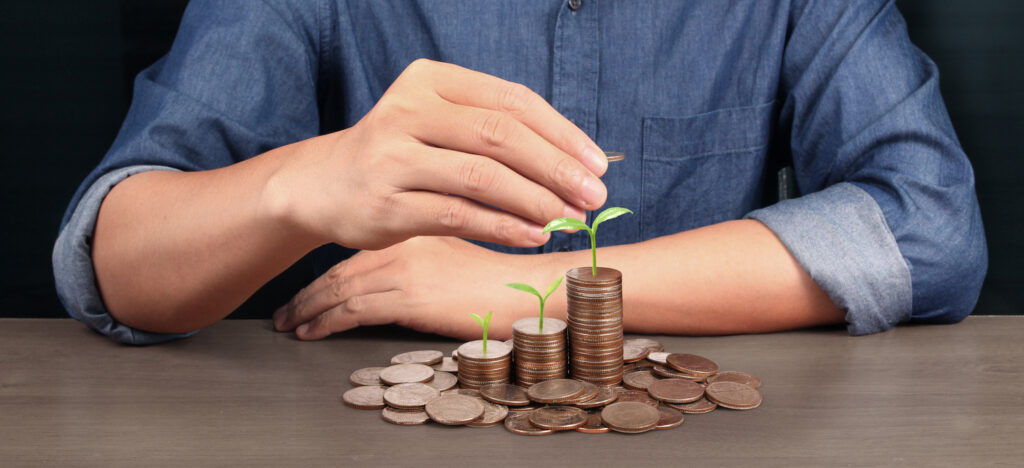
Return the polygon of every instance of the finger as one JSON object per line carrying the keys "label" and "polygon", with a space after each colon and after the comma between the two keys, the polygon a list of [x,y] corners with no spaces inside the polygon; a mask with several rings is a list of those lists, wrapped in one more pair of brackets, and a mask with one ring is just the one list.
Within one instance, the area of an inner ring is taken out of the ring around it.
{"label": "finger", "polygon": [[[393,288],[395,283],[393,277],[388,275],[374,275],[368,273],[387,266],[390,262],[389,260],[382,262],[366,261],[357,254],[351,259],[338,263],[297,294],[291,301],[275,313],[275,328],[279,331],[289,331],[353,296],[389,290]],[[382,258],[381,254],[372,257]]]}
{"label": "finger", "polygon": [[541,232],[544,227],[514,215],[491,208],[469,199],[427,191],[408,191],[393,195],[390,201],[393,211],[402,214],[388,221],[392,223],[390,230],[397,232],[407,232],[419,235],[454,236],[521,247],[536,247],[547,242],[549,235]]}
{"label": "finger", "polygon": [[485,204],[497,207],[539,224],[543,225],[553,219],[569,216],[582,219],[585,215],[583,211],[566,202],[550,191],[490,158],[439,148],[425,147],[423,157],[412,158],[410,164],[404,168],[404,174],[398,174],[397,185],[411,189],[428,190],[440,193],[451,193],[473,199]]}
{"label": "finger", "polygon": [[595,175],[602,176],[607,168],[607,160],[598,146],[580,129],[556,110],[540,96],[522,84],[507,81],[494,76],[446,63],[430,62],[432,85],[439,96],[454,103],[500,111],[509,114],[530,128],[546,140],[585,165]]}
{"label": "finger", "polygon": [[382,325],[396,322],[396,305],[402,298],[404,293],[398,290],[389,291],[351,297],[346,301],[335,306],[308,322],[303,324],[296,329],[296,336],[301,340],[318,340],[335,333],[365,325]]}
{"label": "finger", "polygon": [[602,206],[608,194],[604,184],[581,163],[516,119],[502,112],[443,102],[437,102],[435,112],[446,117],[442,119],[435,118],[419,120],[411,131],[415,137],[428,144],[473,154],[484,155],[502,163],[515,171],[549,189],[564,200],[581,208],[596,209]]}

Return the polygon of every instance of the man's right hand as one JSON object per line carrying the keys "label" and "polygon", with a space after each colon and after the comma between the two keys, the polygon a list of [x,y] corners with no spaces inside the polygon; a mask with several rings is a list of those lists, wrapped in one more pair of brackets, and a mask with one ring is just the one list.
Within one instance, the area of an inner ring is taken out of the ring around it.
{"label": "man's right hand", "polygon": [[601,207],[608,192],[599,178],[608,166],[602,151],[586,134],[525,86],[449,64],[420,59],[410,64],[366,115],[352,128],[304,141],[269,179],[263,199],[274,217],[324,243],[332,242],[357,249],[380,249],[419,235],[456,236],[516,246],[539,246],[548,240],[541,227],[552,219],[565,216],[583,218],[583,211]]}

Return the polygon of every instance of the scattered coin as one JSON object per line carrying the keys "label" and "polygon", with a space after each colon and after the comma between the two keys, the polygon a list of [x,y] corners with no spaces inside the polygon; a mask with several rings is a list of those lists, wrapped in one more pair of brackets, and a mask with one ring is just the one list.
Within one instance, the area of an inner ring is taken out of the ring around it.
{"label": "scattered coin", "polygon": [[616,402],[639,402],[654,407],[658,407],[659,402],[651,397],[646,391],[630,390],[625,389],[618,392],[619,396]]}
{"label": "scattered coin", "polygon": [[708,377],[707,381],[710,383],[721,381],[728,381],[735,382],[747,385],[757,390],[762,384],[761,380],[757,377],[749,373],[734,371],[724,371]]}
{"label": "scattered coin", "polygon": [[659,378],[653,375],[651,371],[647,370],[641,370],[628,373],[623,376],[623,385],[628,388],[635,390],[646,390],[650,385],[659,380]]}
{"label": "scattered coin", "polygon": [[400,409],[416,409],[421,408],[434,399],[440,397],[440,392],[435,388],[423,383],[406,383],[393,386],[389,388],[385,391],[383,396],[384,402],[393,407]]}
{"label": "scattered coin", "polygon": [[483,415],[485,409],[479,398],[464,395],[454,394],[444,394],[432,400],[425,405],[425,411],[433,421],[447,425],[463,425],[476,419]]}
{"label": "scattered coin", "polygon": [[490,427],[502,423],[509,413],[509,410],[507,406],[496,404],[480,399],[480,401],[484,407],[484,411],[483,415],[476,419],[467,423],[466,425],[476,427]]}
{"label": "scattered coin", "polygon": [[575,430],[579,432],[588,433],[605,433],[611,430],[602,422],[600,411],[595,410],[588,412],[586,422]]}
{"label": "scattered coin", "polygon": [[434,377],[426,384],[440,391],[446,391],[455,388],[458,384],[458,380],[456,376],[448,372],[438,371],[435,370]]}
{"label": "scattered coin", "polygon": [[604,152],[604,153],[608,162],[612,162],[621,161],[625,159],[626,155],[621,152],[608,152]]}
{"label": "scattered coin", "polygon": [[675,428],[682,424],[684,419],[683,414],[678,410],[663,405],[657,408],[660,414],[660,417],[655,429],[660,430]]}
{"label": "scattered coin", "polygon": [[366,386],[383,385],[379,377],[381,372],[385,367],[368,367],[354,371],[350,376],[350,383],[354,386]]}
{"label": "scattered coin", "polygon": [[667,357],[670,353],[661,351],[659,352],[652,352],[647,355],[646,359],[653,362],[653,363],[663,365],[667,365],[666,361]]}
{"label": "scattered coin", "polygon": [[753,409],[759,406],[762,401],[762,397],[759,391],[744,384],[735,382],[723,381],[718,381],[708,385],[706,389],[706,396],[710,400],[725,408],[741,410]]}
{"label": "scattered coin", "polygon": [[382,409],[385,405],[383,396],[386,389],[382,386],[357,386],[345,392],[342,397],[343,402],[348,406],[358,409]]}
{"label": "scattered coin", "polygon": [[717,364],[710,360],[704,357],[691,354],[686,354],[672,353],[666,359],[668,365],[673,369],[696,376],[709,376],[716,373],[719,369]]}
{"label": "scattered coin", "polygon": [[631,363],[639,361],[645,358],[650,353],[650,349],[643,345],[632,342],[635,340],[626,340],[623,345],[623,361],[627,363]]}
{"label": "scattered coin", "polygon": [[409,351],[392,357],[391,364],[416,364],[433,365],[441,362],[443,357],[443,352],[432,350]]}
{"label": "scattered coin", "polygon": [[604,408],[601,413],[601,417],[607,427],[618,432],[629,433],[639,433],[648,431],[656,427],[661,417],[660,411],[656,407],[633,401],[618,401]]}
{"label": "scattered coin", "polygon": [[546,405],[532,402],[530,404],[523,406],[508,406],[509,412],[528,412],[542,407]]}
{"label": "scattered coin", "polygon": [[435,364],[432,366],[435,370],[440,371],[453,373],[458,371],[458,365],[456,361],[451,357],[444,356],[440,363]]}
{"label": "scattered coin", "polygon": [[444,395],[445,394],[455,394],[468,396],[475,397],[481,397],[480,392],[476,389],[458,388],[454,388],[449,390],[444,391],[440,392]]}
{"label": "scattered coin", "polygon": [[509,406],[524,406],[530,404],[530,400],[525,389],[516,385],[501,383],[503,384],[491,384],[483,386],[479,389],[479,393],[484,399],[494,403]]}
{"label": "scattered coin", "polygon": [[697,400],[691,403],[681,404],[668,404],[668,406],[675,408],[683,413],[692,414],[701,414],[710,412],[717,408],[717,404],[708,400],[706,397]]}
{"label": "scattered coin", "polygon": [[626,343],[647,348],[652,352],[664,352],[664,346],[659,342],[655,340],[647,338],[637,338],[635,339],[626,340]]}
{"label": "scattered coin", "polygon": [[530,416],[533,411],[526,412],[510,412],[504,422],[506,429],[514,433],[522,435],[546,435],[555,433],[552,430],[539,428],[530,422]]}
{"label": "scattered coin", "polygon": [[383,383],[390,385],[395,385],[403,383],[422,383],[427,382],[433,379],[435,372],[431,367],[421,364],[398,364],[387,367],[380,372],[380,378]]}
{"label": "scattered coin", "polygon": [[652,383],[647,389],[650,396],[663,402],[680,404],[693,402],[703,397],[706,390],[698,384],[694,382],[682,379],[664,379]]}
{"label": "scattered coin", "polygon": [[585,388],[580,381],[569,379],[553,379],[538,383],[529,388],[527,392],[530,399],[536,402],[543,403],[559,403],[571,400],[584,392]]}
{"label": "scattered coin", "polygon": [[661,377],[668,378],[679,378],[697,382],[703,382],[706,377],[700,376],[696,376],[682,372],[680,372],[667,366],[660,365],[656,365],[650,370],[655,374]]}
{"label": "scattered coin", "polygon": [[615,387],[607,386],[598,386],[598,393],[591,399],[580,402],[574,402],[573,405],[582,408],[595,408],[607,405],[615,401],[619,398],[619,394]]}
{"label": "scattered coin", "polygon": [[429,416],[421,409],[407,410],[384,407],[381,414],[383,419],[387,422],[398,425],[417,425],[424,424],[429,421]]}
{"label": "scattered coin", "polygon": [[531,423],[538,427],[557,431],[564,430],[571,430],[581,426],[587,421],[587,414],[585,410],[579,408],[568,406],[548,406],[536,410],[530,413],[529,419]]}
{"label": "scattered coin", "polygon": [[586,381],[581,381],[584,387],[584,392],[572,399],[561,403],[567,405],[573,405],[577,406],[581,404],[584,404],[597,396],[603,386],[598,386]]}

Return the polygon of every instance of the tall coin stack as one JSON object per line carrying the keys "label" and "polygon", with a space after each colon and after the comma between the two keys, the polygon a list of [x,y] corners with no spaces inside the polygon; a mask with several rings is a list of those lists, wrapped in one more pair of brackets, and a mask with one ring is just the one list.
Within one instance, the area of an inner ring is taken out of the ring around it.
{"label": "tall coin stack", "polygon": [[462,388],[477,389],[484,385],[495,383],[510,383],[512,347],[504,342],[495,340],[488,340],[487,353],[483,353],[483,343],[480,339],[462,344],[457,350],[458,378]]}
{"label": "tall coin stack", "polygon": [[580,267],[568,271],[566,275],[567,305],[571,372],[573,378],[600,385],[617,385],[623,380],[623,337],[621,272],[610,268],[598,267],[596,277],[592,273],[591,267]]}
{"label": "tall coin stack", "polygon": [[567,370],[567,361],[565,331],[567,326],[564,321],[552,318],[545,319],[541,329],[538,317],[518,319],[513,325],[513,339],[515,354],[516,383],[523,387],[529,387],[536,383],[546,380],[564,378]]}

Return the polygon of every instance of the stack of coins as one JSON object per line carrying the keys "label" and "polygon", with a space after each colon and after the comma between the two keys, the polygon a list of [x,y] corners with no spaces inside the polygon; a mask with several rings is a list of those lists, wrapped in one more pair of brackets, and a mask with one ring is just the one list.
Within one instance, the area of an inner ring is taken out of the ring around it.
{"label": "stack of coins", "polygon": [[477,340],[462,344],[457,350],[458,360],[458,380],[462,388],[475,389],[485,385],[499,383],[510,383],[512,347],[501,341],[489,340],[486,354],[483,349],[483,341]]}
{"label": "stack of coins", "polygon": [[615,269],[598,267],[595,277],[590,266],[569,270],[566,275],[567,305],[571,371],[573,378],[601,385],[615,385],[621,383],[623,372],[623,338],[621,273]]}
{"label": "stack of coins", "polygon": [[550,318],[544,320],[542,329],[538,318],[523,318],[513,323],[513,341],[515,358],[516,378],[517,385],[528,387],[540,381],[565,377],[567,369],[567,358],[565,337],[566,323],[561,320]]}

